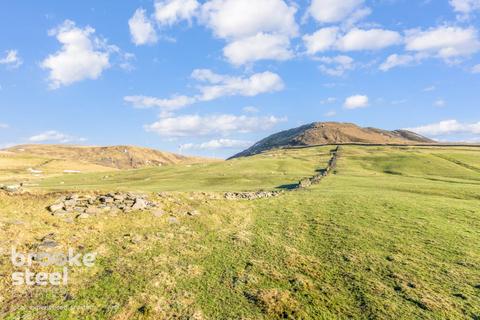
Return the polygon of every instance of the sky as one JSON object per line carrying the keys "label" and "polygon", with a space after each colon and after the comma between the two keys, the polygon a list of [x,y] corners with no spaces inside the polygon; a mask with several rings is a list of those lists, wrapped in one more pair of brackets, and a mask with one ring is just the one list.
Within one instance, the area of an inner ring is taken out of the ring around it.
{"label": "sky", "polygon": [[0,1],[0,148],[24,143],[52,143],[94,145],[137,145],[190,155],[227,157],[278,131],[317,121],[337,121],[387,129],[407,128],[440,141],[480,142],[480,0],[196,0],[82,1]]}

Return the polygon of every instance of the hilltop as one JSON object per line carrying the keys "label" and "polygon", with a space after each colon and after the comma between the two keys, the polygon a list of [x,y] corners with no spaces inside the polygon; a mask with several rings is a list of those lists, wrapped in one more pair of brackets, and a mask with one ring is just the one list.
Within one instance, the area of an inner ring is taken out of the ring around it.
{"label": "hilltop", "polygon": [[276,148],[302,146],[309,146],[333,144],[400,144],[420,144],[424,143],[428,144],[435,143],[435,141],[410,131],[404,130],[399,130],[391,131],[368,127],[369,128],[363,128],[351,123],[325,122],[316,122],[310,124],[287,130],[274,134],[258,142],[251,147],[233,156],[232,158],[252,155]]}
{"label": "hilltop", "polygon": [[36,156],[50,159],[78,161],[84,162],[108,168],[123,169],[133,169],[145,167],[150,167],[177,164],[196,163],[208,161],[213,161],[204,158],[188,157],[176,154],[147,148],[130,146],[107,146],[103,147],[91,146],[57,145],[19,145],[5,150],[5,151],[16,154]]}

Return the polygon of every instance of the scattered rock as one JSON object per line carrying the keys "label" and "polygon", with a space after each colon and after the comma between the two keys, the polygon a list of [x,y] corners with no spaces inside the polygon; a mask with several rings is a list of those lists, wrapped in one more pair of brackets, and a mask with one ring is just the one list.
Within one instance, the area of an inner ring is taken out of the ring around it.
{"label": "scattered rock", "polygon": [[48,209],[49,211],[54,213],[56,212],[64,209],[64,204],[62,203],[56,203],[58,204],[54,204],[48,207]]}
{"label": "scattered rock", "polygon": [[196,216],[200,215],[200,212],[196,210],[190,210],[185,213],[189,216]]}
{"label": "scattered rock", "polygon": [[79,214],[77,217],[77,219],[89,219],[90,217],[90,215],[85,213],[81,213],[83,214]]}

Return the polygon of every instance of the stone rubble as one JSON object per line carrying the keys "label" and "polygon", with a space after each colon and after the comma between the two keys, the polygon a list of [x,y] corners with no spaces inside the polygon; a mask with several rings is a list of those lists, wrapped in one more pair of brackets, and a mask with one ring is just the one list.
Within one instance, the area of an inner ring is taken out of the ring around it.
{"label": "stone rubble", "polygon": [[91,216],[106,212],[124,212],[149,210],[157,207],[157,204],[148,200],[145,195],[141,195],[130,193],[110,193],[103,195],[94,196],[90,195],[78,195],[76,194],[65,196],[57,200],[57,202],[49,206],[48,210],[55,216],[65,217],[73,214],[78,219],[87,219]]}
{"label": "stone rubble", "polygon": [[228,200],[253,200],[258,199],[275,197],[279,196],[284,192],[282,191],[258,191],[256,192],[230,192],[224,193],[224,198]]}

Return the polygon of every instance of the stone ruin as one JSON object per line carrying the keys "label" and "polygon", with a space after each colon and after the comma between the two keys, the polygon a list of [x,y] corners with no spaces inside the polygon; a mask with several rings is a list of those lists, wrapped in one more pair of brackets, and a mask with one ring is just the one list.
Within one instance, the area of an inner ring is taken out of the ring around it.
{"label": "stone ruin", "polygon": [[268,198],[280,196],[283,192],[281,191],[258,191],[256,192],[230,192],[224,193],[224,198],[228,200],[252,200],[264,198]]}
{"label": "stone ruin", "polygon": [[103,195],[79,195],[75,194],[63,197],[57,200],[55,204],[49,206],[48,209],[54,216],[60,216],[60,217],[73,215],[77,218],[81,219],[90,217],[90,216],[108,212],[122,212],[126,213],[131,211],[148,210],[156,208],[157,204],[148,200],[145,195],[141,195],[129,193],[110,193]]}

